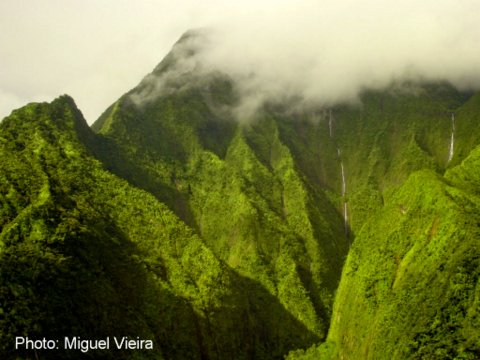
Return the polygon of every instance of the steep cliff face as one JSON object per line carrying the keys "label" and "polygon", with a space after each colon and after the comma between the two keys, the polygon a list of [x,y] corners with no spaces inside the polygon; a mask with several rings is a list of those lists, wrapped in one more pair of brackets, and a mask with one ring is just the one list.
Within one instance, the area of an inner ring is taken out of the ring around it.
{"label": "steep cliff face", "polygon": [[355,239],[349,252],[337,293],[327,342],[318,347],[292,353],[290,358],[361,359],[459,358],[472,359],[479,357],[478,308],[478,275],[480,271],[478,241],[478,146],[478,94],[462,97],[446,85],[427,86],[420,94],[395,96],[388,94],[372,94],[373,98],[382,99],[375,107],[367,99],[361,111],[368,116],[351,117],[344,130],[358,133],[357,143],[352,135],[345,143],[355,161],[351,163],[344,159],[347,169],[351,167],[348,202],[351,213],[351,226],[355,231]]}
{"label": "steep cliff face", "polygon": [[[364,91],[361,104],[295,111],[286,103],[269,103],[246,117],[237,111],[241,99],[234,80],[223,74],[205,71],[192,57],[196,52],[188,33],[150,75],[106,110],[90,130],[70,97],[62,97],[49,104],[31,104],[14,112],[0,123],[0,354],[7,358],[36,356],[30,350],[16,354],[11,345],[18,333],[40,338],[128,336],[153,339],[155,350],[134,352],[138,358],[212,359],[281,358],[293,350],[290,358],[474,358],[479,355],[478,312],[478,215],[479,94],[462,94],[447,84],[395,84],[381,91]],[[88,357],[131,358],[133,353],[89,352]],[[78,358],[79,352],[63,351],[62,358]],[[45,358],[59,355],[45,352]]]}
{"label": "steep cliff face", "polygon": [[[96,137],[90,131],[70,98],[62,97],[49,104],[32,104],[15,112],[1,124],[2,183],[2,223],[0,261],[1,320],[2,355],[8,358],[16,356],[11,345],[18,334],[25,334],[32,338],[62,339],[66,336],[77,336],[87,339],[121,336],[153,340],[156,348],[136,355],[146,358],[279,358],[290,349],[318,341],[324,336],[319,328],[318,316],[293,265],[288,263],[278,271],[285,271],[285,284],[269,289],[259,281],[236,272],[216,256],[198,235],[152,195],[131,185],[104,169],[104,164],[93,157],[90,147],[96,147]],[[288,310],[278,294],[281,290],[299,298],[292,306],[307,305],[296,313]],[[110,351],[88,353],[93,358],[131,358],[131,353]],[[50,351],[39,352],[42,357],[78,358],[80,352],[60,350],[54,354]],[[31,350],[17,353],[25,357],[36,356]],[[298,319],[299,315],[309,314],[312,318]]]}
{"label": "steep cliff face", "polygon": [[395,192],[380,212],[369,220],[359,233],[349,254],[337,295],[335,309],[329,336],[330,341],[337,345],[339,358],[376,358],[387,355],[391,358],[474,358],[479,354],[478,339],[478,277],[480,268],[478,251],[479,219],[478,199],[474,194],[464,191],[456,184],[429,171],[422,171],[412,174],[401,188]]}
{"label": "steep cliff face", "polygon": [[[323,187],[307,178],[285,139],[291,136],[288,131],[300,132],[294,118],[287,118],[277,111],[266,109],[248,123],[234,117],[234,108],[238,100],[232,79],[220,74],[197,74],[195,67],[190,71],[182,74],[182,79],[171,77],[179,51],[183,56],[186,51],[174,50],[173,57],[169,57],[135,88],[116,102],[93,127],[105,143],[98,153],[110,165],[112,170],[132,183],[153,193],[199,234],[216,256],[240,274],[259,282],[290,312],[320,339],[325,337],[331,313],[334,291],[337,287],[344,259],[347,253],[349,240],[345,235],[343,220],[336,208],[336,201],[330,198]],[[126,174],[125,159],[136,166]],[[318,142],[308,145],[318,147]]]}

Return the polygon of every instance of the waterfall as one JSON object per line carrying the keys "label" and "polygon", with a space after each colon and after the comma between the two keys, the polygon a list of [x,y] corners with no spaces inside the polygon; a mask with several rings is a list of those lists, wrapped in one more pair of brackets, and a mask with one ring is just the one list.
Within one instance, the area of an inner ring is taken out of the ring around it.
{"label": "waterfall", "polygon": [[344,207],[343,211],[344,215],[345,233],[347,237],[348,235],[348,211],[347,202],[345,201],[346,189],[345,171],[343,162],[341,158],[341,152],[340,148],[337,148],[337,153],[339,158],[341,170],[342,184],[342,196],[344,199]]}
{"label": "waterfall", "polygon": [[[346,181],[344,165],[342,159],[342,153],[339,147],[337,147],[338,160],[340,163],[341,172],[342,184],[341,194],[343,199],[343,211],[345,231],[345,236],[348,237],[349,235],[349,226],[348,209],[348,205],[345,199],[346,193]],[[329,129],[329,135],[331,139],[333,136],[333,130],[332,132],[333,123],[332,112],[330,108],[329,113],[329,123],[328,121]]]}
{"label": "waterfall", "polygon": [[454,153],[454,145],[455,137],[454,139],[455,131],[455,116],[453,112],[451,115],[452,127],[450,143],[449,152],[448,162],[450,162],[452,160]]}

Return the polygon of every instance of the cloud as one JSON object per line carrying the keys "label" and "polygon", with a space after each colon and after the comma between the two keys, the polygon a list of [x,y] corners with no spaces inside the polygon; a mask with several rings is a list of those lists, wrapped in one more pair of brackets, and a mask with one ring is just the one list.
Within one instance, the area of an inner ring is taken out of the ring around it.
{"label": "cloud", "polygon": [[363,88],[380,89],[393,81],[402,79],[447,80],[462,89],[480,87],[480,2],[472,0],[379,1],[329,0],[226,1],[208,0],[203,2],[187,1],[123,1],[105,0],[101,2],[90,0],[79,2],[64,0],[33,1],[28,7],[17,1],[3,0],[0,6],[0,90],[22,98],[29,98],[37,93],[57,95],[65,92],[73,96],[90,122],[118,97],[136,84],[166,53],[173,42],[187,29],[202,27],[209,28],[208,38],[195,43],[196,53],[194,58],[182,60],[177,67],[164,74],[162,80],[150,76],[143,83],[149,83],[139,99],[174,89],[175,77],[195,69],[207,72],[215,70],[227,73],[237,81],[238,91],[243,95],[242,112],[247,114],[265,101],[299,96],[302,104],[327,106],[344,101],[355,101]]}
{"label": "cloud", "polygon": [[213,39],[197,57],[205,66],[226,72],[239,81],[240,90],[246,99],[247,106],[271,99],[280,99],[285,96],[299,95],[305,104],[329,105],[346,101],[355,101],[363,88],[380,89],[397,80],[447,80],[459,88],[480,88],[480,4],[473,1],[456,2],[452,1],[411,1],[395,2],[372,0],[361,1],[318,1],[286,2],[283,8],[272,9],[272,13],[247,19],[232,18],[212,34]]}
{"label": "cloud", "polygon": [[[155,1],[95,0],[76,1],[70,0],[34,0],[30,1],[2,0],[0,4],[0,92],[11,94],[27,102],[36,100],[38,94],[46,94],[48,102],[65,92],[73,97],[91,124],[108,106],[133,86],[161,60],[174,42],[185,30],[196,23],[191,7],[192,1],[179,4],[164,0]],[[1,107],[0,118],[6,115],[19,104],[6,98],[0,98]]]}

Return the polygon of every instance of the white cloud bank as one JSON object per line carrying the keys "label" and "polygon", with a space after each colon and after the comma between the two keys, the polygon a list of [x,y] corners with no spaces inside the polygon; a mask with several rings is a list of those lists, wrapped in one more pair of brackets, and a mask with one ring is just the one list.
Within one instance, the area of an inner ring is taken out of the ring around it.
{"label": "white cloud bank", "polygon": [[72,0],[33,0],[29,2],[2,0],[0,8],[0,111],[19,105],[8,99],[36,100],[42,94],[50,99],[64,92],[72,95],[90,123],[113,101],[132,87],[161,60],[175,40],[188,28],[207,27],[216,29],[208,43],[202,45],[197,57],[206,68],[224,71],[240,80],[241,90],[251,106],[266,99],[293,94],[302,96],[305,102],[328,105],[341,101],[354,100],[362,88],[381,88],[396,79],[446,80],[461,88],[480,88],[480,2],[476,0],[427,0],[421,1],[335,0],[231,1],[150,1],[88,0],[80,2]]}

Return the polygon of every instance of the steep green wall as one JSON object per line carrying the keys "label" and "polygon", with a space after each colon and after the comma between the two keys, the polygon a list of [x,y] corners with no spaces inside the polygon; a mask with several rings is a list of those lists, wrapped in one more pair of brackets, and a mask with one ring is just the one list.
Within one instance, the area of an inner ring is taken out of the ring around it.
{"label": "steep green wall", "polygon": [[[266,103],[252,118],[238,117],[237,107],[241,101],[234,82],[222,74],[187,73],[171,78],[178,58],[191,53],[174,51],[136,87],[113,104],[90,129],[71,99],[65,95],[50,104],[29,104],[0,123],[0,358],[78,358],[78,352],[13,352],[11,345],[16,335],[61,338],[67,335],[95,338],[118,335],[154,339],[154,352],[91,352],[89,358],[259,359],[301,358],[350,359],[472,359],[480,357],[478,311],[480,258],[478,246],[480,158],[479,95],[462,94],[447,84],[395,84],[380,91],[364,91],[360,103],[299,111],[287,104]],[[453,114],[455,118],[455,144],[453,160],[448,161]],[[347,183],[343,194],[341,166]],[[345,203],[349,222],[343,220]]]}
{"label": "steep green wall", "polygon": [[[461,103],[462,97],[444,96],[445,91],[429,92],[442,112],[436,115],[429,108],[437,108],[417,95],[406,104],[406,98],[396,98],[405,110],[400,120],[391,121],[385,116],[383,125],[389,128],[381,137],[372,137],[374,146],[360,144],[363,139],[362,132],[374,128],[375,118],[373,114],[365,119],[365,130],[357,129],[359,143],[353,146],[357,155],[356,164],[376,164],[368,177],[369,195],[374,194],[374,201],[355,192],[365,178],[365,167],[358,166],[351,186],[354,194],[349,196],[354,220],[356,209],[364,211],[362,223],[352,226],[358,230],[345,264],[337,293],[327,342],[311,348],[290,353],[289,359],[475,359],[480,356],[479,291],[480,256],[479,247],[479,178],[480,157],[478,127],[478,94]],[[455,115],[455,153],[451,162],[447,163],[452,111]],[[399,138],[394,129],[403,129]],[[363,111],[368,111],[368,103],[364,103]],[[381,199],[376,206],[372,206],[377,198]],[[369,162],[361,162],[368,155]],[[449,168],[443,177],[445,167]]]}
{"label": "steep green wall", "polygon": [[[163,358],[281,358],[288,350],[320,341],[317,316],[303,289],[294,266],[285,280],[288,295],[281,297],[274,295],[258,281],[235,272],[217,257],[196,234],[169,209],[146,191],[136,188],[104,169],[104,165],[93,157],[87,146],[94,134],[82,137],[72,128],[84,122],[69,98],[61,98],[50,104],[33,104],[15,112],[2,122],[0,130],[2,227],[0,238],[0,353],[3,357],[79,358],[80,353],[75,351],[39,352],[27,351],[13,352],[14,336],[27,335],[31,338],[61,339],[65,336],[78,336],[87,339],[124,335],[154,340],[155,351],[121,352],[90,352],[86,356],[92,358]],[[307,306],[292,314],[298,303],[287,303],[294,296],[300,296]],[[309,313],[311,318],[297,318]]]}

